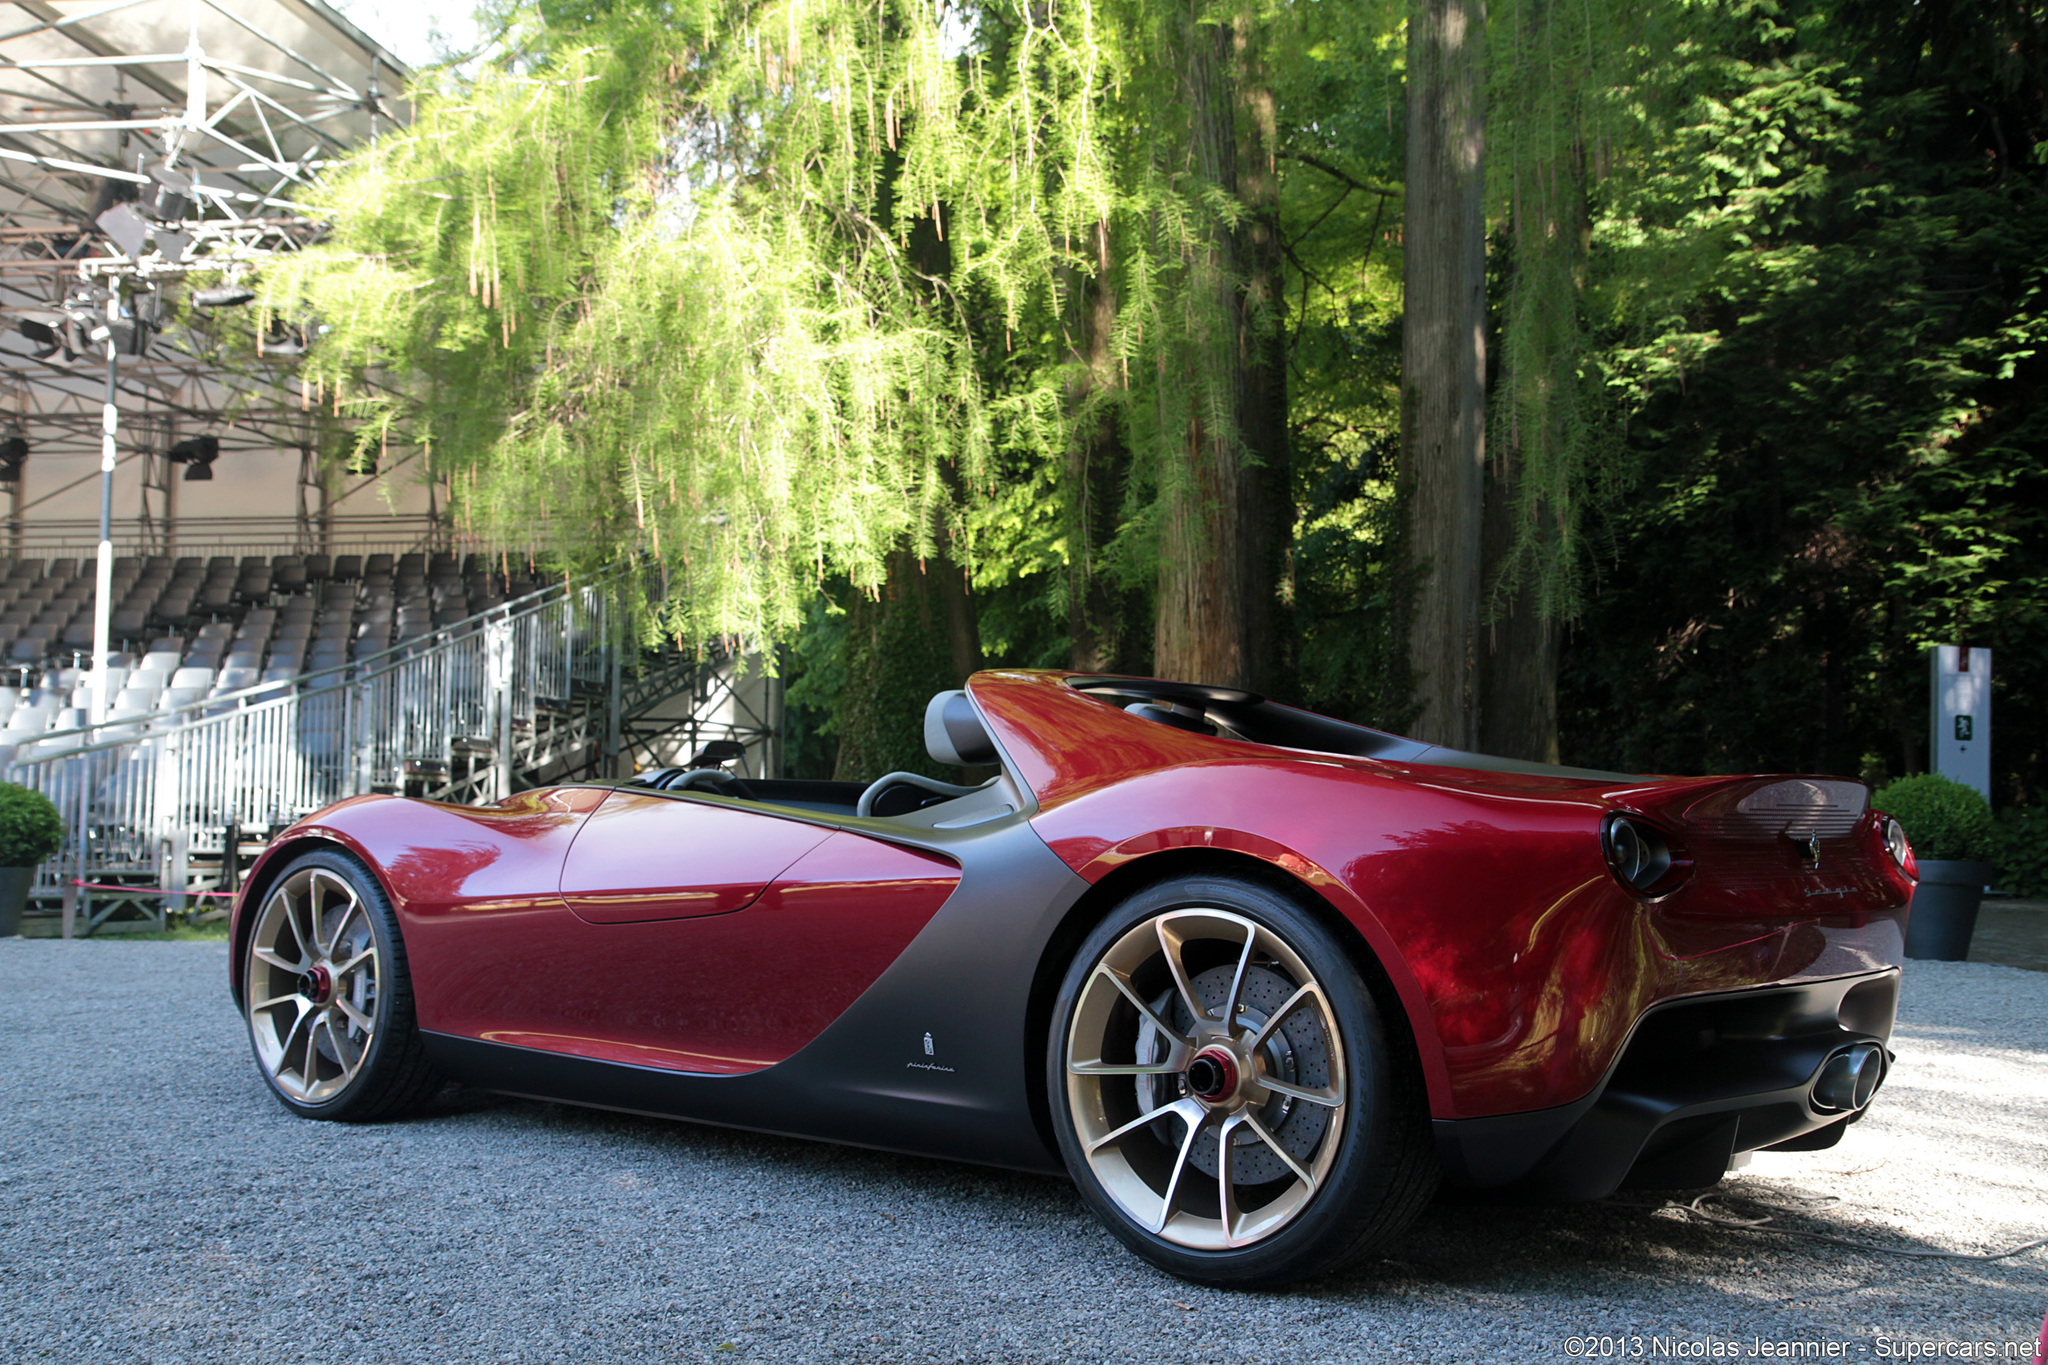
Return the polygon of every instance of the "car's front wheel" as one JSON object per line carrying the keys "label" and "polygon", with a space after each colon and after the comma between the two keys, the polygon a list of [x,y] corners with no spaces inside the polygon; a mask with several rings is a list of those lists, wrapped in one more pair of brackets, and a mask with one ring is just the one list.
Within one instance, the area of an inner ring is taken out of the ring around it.
{"label": "car's front wheel", "polygon": [[340,851],[322,849],[296,857],[269,886],[245,944],[244,1011],[256,1060],[269,1087],[288,1110],[305,1117],[350,1121],[389,1119],[417,1109],[440,1088],[417,1031],[405,954],[396,918],[376,878],[357,860]]}
{"label": "car's front wheel", "polygon": [[1390,1241],[1412,1222],[1436,1187],[1437,1171],[1413,1059],[1395,1054],[1372,994],[1336,936],[1293,898],[1258,881],[1230,876],[1190,876],[1154,884],[1119,905],[1082,944],[1060,988],[1047,1060],[1051,1108],[1064,1160],[1088,1202],[1116,1235],[1159,1267],[1193,1280],[1247,1289],[1323,1274]]}

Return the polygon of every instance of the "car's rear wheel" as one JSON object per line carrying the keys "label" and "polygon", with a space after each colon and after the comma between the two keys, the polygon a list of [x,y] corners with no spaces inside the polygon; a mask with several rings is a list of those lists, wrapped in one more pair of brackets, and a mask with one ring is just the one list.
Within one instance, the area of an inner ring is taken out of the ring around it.
{"label": "car's rear wheel", "polygon": [[363,1122],[395,1117],[418,1108],[441,1087],[418,1036],[404,950],[396,919],[378,882],[358,860],[338,851],[318,850],[294,858],[269,887],[245,944],[244,1003],[253,1050],[265,1080],[284,1107],[304,1117]]}
{"label": "car's rear wheel", "polygon": [[1082,944],[1060,988],[1047,1061],[1051,1106],[1064,1159],[1086,1199],[1116,1235],[1154,1264],[1191,1280],[1247,1288],[1279,1284],[1329,1271],[1392,1240],[1412,1222],[1435,1189],[1437,1173],[1413,1059],[1394,1052],[1373,995],[1336,936],[1290,896],[1260,882],[1228,876],[1191,876],[1153,885],[1118,906]]}

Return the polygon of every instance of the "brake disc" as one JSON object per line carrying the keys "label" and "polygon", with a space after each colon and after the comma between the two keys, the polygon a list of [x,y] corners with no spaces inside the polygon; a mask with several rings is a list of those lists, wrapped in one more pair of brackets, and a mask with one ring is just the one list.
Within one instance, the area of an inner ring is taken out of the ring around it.
{"label": "brake disc", "polygon": [[[1259,1072],[1302,1087],[1321,1089],[1331,1085],[1329,1040],[1319,1018],[1311,1010],[1297,1009],[1260,1044]],[[1285,1151],[1304,1167],[1329,1127],[1329,1108],[1274,1094],[1252,1111]],[[1248,966],[1233,1031],[1257,1032],[1294,993],[1297,985],[1266,964]],[[1278,1155],[1245,1123],[1232,1129],[1232,1186],[1255,1186],[1293,1175]],[[1235,964],[1213,967],[1193,977],[1191,983],[1211,1016],[1223,1007],[1236,973]],[[1147,1109],[1170,1103],[1187,1093],[1183,1076],[1138,1077],[1138,1101]],[[1189,1164],[1213,1181],[1218,1173],[1218,1127],[1202,1132],[1189,1156]],[[1176,991],[1167,991],[1149,1005],[1170,1026],[1187,1034],[1195,1022]],[[1140,1026],[1135,1056],[1153,1061],[1166,1055],[1168,1041],[1145,1019]],[[1177,1148],[1183,1136],[1179,1119],[1167,1115],[1151,1126],[1159,1141],[1171,1150]]]}

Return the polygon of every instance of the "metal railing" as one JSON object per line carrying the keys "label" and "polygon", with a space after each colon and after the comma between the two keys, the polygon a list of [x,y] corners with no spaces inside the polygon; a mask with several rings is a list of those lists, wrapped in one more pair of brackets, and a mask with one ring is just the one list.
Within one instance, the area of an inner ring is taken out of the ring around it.
{"label": "metal railing", "polygon": [[[275,555],[281,552],[359,554],[482,549],[463,542],[443,520],[426,514],[335,515],[320,523],[287,516],[184,517],[175,523],[144,525],[131,521],[116,522],[111,529],[116,555],[170,554],[174,556]],[[89,557],[97,552],[98,529],[96,520],[42,518],[13,523],[0,519],[0,551],[11,558]]]}
{"label": "metal railing", "polygon": [[352,794],[404,788],[410,773],[439,774],[444,787],[487,798],[507,796],[536,743],[551,746],[544,758],[560,759],[560,714],[578,711],[578,697],[608,693],[617,668],[603,591],[558,584],[344,666],[213,697],[184,707],[31,738],[18,747],[5,779],[46,793],[64,816],[69,832],[65,849],[42,866],[34,894],[42,901],[94,882],[189,890],[194,858],[218,858],[225,878],[234,876],[230,830],[276,827]]}

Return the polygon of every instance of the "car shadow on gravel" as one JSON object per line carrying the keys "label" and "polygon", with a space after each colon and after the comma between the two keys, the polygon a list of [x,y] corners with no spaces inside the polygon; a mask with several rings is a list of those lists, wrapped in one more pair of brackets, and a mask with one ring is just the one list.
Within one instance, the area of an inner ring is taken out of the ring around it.
{"label": "car shadow on gravel", "polygon": [[[1972,1296],[2004,1298],[2020,1320],[2039,1314],[2048,1288],[2048,1248],[1995,1262],[1930,1255],[1955,1250],[1882,1220],[1858,1216],[1854,1206],[1737,1176],[1709,1190],[1631,1191],[1591,1204],[1535,1205],[1447,1194],[1428,1210],[1399,1247],[1315,1288],[1366,1295],[1420,1282],[1469,1290],[1596,1290],[1649,1277],[1737,1296],[1752,1303],[1795,1304],[1872,1289],[1928,1292],[1942,1283],[1967,1284]],[[1732,1226],[1720,1221],[1766,1220],[1774,1228]]]}
{"label": "car shadow on gravel", "polygon": [[[2048,1250],[2000,1262],[1909,1258],[1817,1240],[1714,1224],[1681,1208],[1705,1193],[1710,1217],[1753,1218],[1769,1214],[1779,1227],[1921,1253],[1952,1250],[1841,1205],[1775,1183],[1734,1177],[1711,1191],[1627,1192],[1594,1204],[1544,1205],[1460,1192],[1444,1192],[1396,1247],[1345,1272],[1274,1294],[1360,1301],[1430,1290],[1576,1293],[1624,1292],[1647,1279],[1735,1297],[1747,1304],[1803,1302],[1821,1285],[1835,1294],[1904,1283],[1924,1289],[1955,1276],[1967,1276],[1973,1296],[2010,1297],[2013,1313],[2036,1312],[2048,1286]],[[1099,1225],[1065,1178],[449,1088],[420,1121],[569,1134],[662,1162],[765,1172],[785,1191],[852,1200],[851,1217],[890,1231],[917,1225],[939,1230],[967,1208],[981,1226],[1030,1227],[1035,1238],[1053,1237],[1065,1252],[1149,1279],[1179,1298],[1217,1293],[1181,1283],[1136,1261]],[[779,1211],[766,1205],[740,1216],[774,1219]],[[790,1234],[806,1231],[792,1216]]]}

